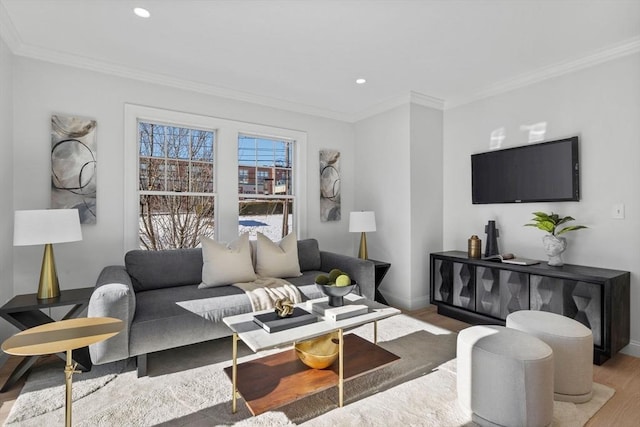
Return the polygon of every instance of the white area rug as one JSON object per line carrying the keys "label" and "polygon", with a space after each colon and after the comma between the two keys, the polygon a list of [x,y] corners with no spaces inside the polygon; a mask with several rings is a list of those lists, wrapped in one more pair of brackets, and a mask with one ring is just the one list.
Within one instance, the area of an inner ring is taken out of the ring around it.
{"label": "white area rug", "polygon": [[[137,378],[133,363],[95,366],[91,372],[74,376],[73,426],[203,426],[226,425],[249,426],[384,426],[395,425],[424,426],[468,426],[475,425],[457,407],[455,369],[455,334],[404,315],[378,322],[379,345],[403,358],[389,366],[345,383],[345,407],[337,408],[337,389],[333,388],[253,418],[241,399],[236,414],[231,414],[231,383],[222,369],[230,364],[231,340],[224,339],[149,355],[149,377]],[[39,426],[64,424],[64,379],[62,363],[39,368],[31,373],[7,420],[6,425]],[[590,402],[578,405],[556,401],[554,408],[554,426],[582,426],[614,393],[613,389],[594,383],[594,397]],[[368,325],[353,331],[371,340],[373,328]],[[259,357],[245,347],[240,347],[241,361]]]}

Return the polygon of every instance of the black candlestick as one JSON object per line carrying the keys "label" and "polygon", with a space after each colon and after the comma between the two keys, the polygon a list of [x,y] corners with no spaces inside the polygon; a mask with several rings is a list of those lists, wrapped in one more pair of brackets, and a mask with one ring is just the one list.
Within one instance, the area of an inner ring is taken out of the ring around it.
{"label": "black candlestick", "polygon": [[485,253],[485,258],[490,256],[499,254],[498,244],[497,239],[499,236],[499,230],[496,228],[494,220],[490,220],[485,227],[485,232],[487,235]]}

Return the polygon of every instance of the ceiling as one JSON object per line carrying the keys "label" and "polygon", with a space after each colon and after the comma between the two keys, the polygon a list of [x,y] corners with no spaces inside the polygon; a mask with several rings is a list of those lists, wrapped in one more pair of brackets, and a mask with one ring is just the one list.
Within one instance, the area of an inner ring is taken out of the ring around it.
{"label": "ceiling", "polygon": [[[352,121],[409,98],[439,108],[446,108],[619,56],[640,51],[640,0],[413,0],[271,0],[267,1],[165,0],[0,0],[0,35],[15,54],[188,89],[318,115]],[[146,7],[152,16],[144,20],[131,13],[134,6]],[[357,77],[367,78],[365,85],[354,84]]]}

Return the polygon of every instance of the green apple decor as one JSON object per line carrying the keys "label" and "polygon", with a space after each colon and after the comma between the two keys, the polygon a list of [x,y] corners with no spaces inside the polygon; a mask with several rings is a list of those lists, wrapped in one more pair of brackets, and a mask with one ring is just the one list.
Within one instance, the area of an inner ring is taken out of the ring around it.
{"label": "green apple decor", "polygon": [[525,226],[533,226],[550,234],[543,235],[543,243],[545,251],[549,258],[548,264],[552,266],[563,266],[563,261],[561,256],[567,246],[566,238],[558,236],[567,232],[587,228],[586,226],[580,225],[570,225],[559,229],[558,227],[570,221],[576,220],[570,216],[561,217],[560,215],[554,213],[548,214],[544,212],[534,212],[534,216],[531,223],[525,224]]}
{"label": "green apple decor", "polygon": [[334,307],[343,305],[343,297],[349,293],[355,288],[356,282],[351,279],[348,274],[338,269],[332,269],[328,275],[321,274],[316,277],[315,280],[317,286],[324,294],[328,296],[328,301],[329,305]]}

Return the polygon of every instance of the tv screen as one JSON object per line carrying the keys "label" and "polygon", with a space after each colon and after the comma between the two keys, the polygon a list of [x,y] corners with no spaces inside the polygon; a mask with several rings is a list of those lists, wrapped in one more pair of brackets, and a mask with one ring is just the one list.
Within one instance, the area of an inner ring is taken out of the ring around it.
{"label": "tv screen", "polygon": [[579,179],[578,136],[565,139],[480,153],[471,155],[472,177],[472,204],[509,203],[562,201],[579,201]]}

